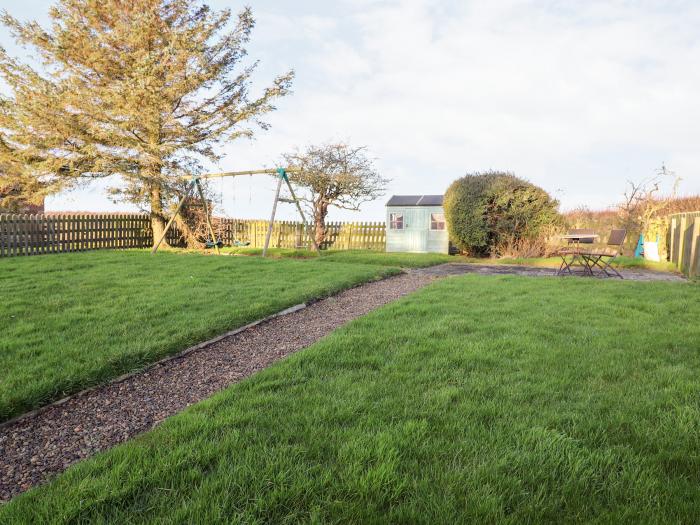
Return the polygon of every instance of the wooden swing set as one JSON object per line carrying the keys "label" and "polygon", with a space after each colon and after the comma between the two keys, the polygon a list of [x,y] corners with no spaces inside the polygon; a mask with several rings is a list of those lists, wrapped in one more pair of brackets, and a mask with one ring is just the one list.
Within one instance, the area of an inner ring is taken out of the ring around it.
{"label": "wooden swing set", "polygon": [[[166,236],[174,221],[180,212],[185,202],[195,188],[203,205],[207,227],[210,238],[206,243],[206,248],[215,248],[217,254],[221,254],[220,249],[223,245],[222,239],[217,238],[212,225],[209,209],[200,180],[205,179],[259,175],[277,175],[278,183],[276,189],[271,215],[265,240],[262,256],[266,257],[273,229],[278,202],[295,204],[304,226],[304,231],[308,231],[308,225],[304,213],[286,174],[294,171],[284,168],[268,169],[245,171],[213,173],[193,176],[186,180],[190,181],[172,216],[166,225],[162,234],[154,246],[151,253],[155,255]],[[283,182],[287,184],[291,199],[280,197]],[[312,231],[310,237],[315,251],[321,254]]]}

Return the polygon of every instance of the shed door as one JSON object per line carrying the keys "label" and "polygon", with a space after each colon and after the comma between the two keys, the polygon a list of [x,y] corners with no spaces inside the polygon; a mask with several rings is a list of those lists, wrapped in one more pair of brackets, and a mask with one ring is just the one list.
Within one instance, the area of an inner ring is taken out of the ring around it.
{"label": "shed door", "polygon": [[427,249],[427,233],[425,221],[425,211],[419,208],[409,209],[409,211],[406,223],[406,231],[408,235],[408,249],[412,252],[425,252]]}
{"label": "shed door", "polygon": [[410,230],[410,250],[413,252],[423,252],[427,251],[427,231],[416,229],[414,230]]}

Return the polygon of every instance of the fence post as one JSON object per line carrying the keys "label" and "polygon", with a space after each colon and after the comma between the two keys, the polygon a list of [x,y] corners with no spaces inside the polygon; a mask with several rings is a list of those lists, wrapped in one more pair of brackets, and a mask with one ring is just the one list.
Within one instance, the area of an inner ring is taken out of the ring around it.
{"label": "fence post", "polygon": [[688,276],[692,277],[700,273],[700,230],[700,216],[696,216],[694,219],[693,224],[690,242],[691,243],[690,252],[690,257],[688,263]]}
{"label": "fence post", "polygon": [[685,244],[685,240],[687,224],[687,220],[685,216],[680,217],[678,249],[677,264],[677,268],[681,271],[683,271],[684,261]]}
{"label": "fence post", "polygon": [[669,255],[669,261],[675,264],[677,260],[676,253],[677,244],[675,239],[676,231],[676,227],[677,221],[676,217],[672,217],[671,220],[670,230],[669,245],[670,254]]}
{"label": "fence post", "polygon": [[9,236],[7,233],[7,225],[8,223],[6,214],[0,214],[0,258],[8,254],[6,249],[7,243]]}

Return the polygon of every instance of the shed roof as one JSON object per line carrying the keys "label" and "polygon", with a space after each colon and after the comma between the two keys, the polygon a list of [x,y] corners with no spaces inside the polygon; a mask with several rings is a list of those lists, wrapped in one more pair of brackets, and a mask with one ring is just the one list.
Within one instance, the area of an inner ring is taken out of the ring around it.
{"label": "shed roof", "polygon": [[393,195],[386,204],[386,206],[443,206],[443,195]]}

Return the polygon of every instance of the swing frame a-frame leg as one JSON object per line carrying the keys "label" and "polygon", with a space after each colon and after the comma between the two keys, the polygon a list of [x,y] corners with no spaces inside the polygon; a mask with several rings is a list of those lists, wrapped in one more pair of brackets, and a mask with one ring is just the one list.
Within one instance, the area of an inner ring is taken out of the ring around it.
{"label": "swing frame a-frame leg", "polygon": [[[286,168],[279,168],[275,170],[266,169],[247,171],[214,173],[192,177],[174,213],[166,225],[162,234],[155,244],[151,252],[155,254],[164,240],[187,199],[191,197],[192,190],[196,188],[204,208],[207,226],[211,238],[216,241],[216,237],[211,220],[207,201],[200,183],[200,179],[208,179],[222,177],[232,177],[246,175],[273,175],[277,172],[278,182],[274,202],[263,251],[263,258],[267,255],[275,218],[278,202],[293,202],[296,207],[302,221],[305,231],[309,231],[309,225],[298,199],[288,178]],[[283,181],[286,183],[292,198],[288,199],[279,198]],[[316,252],[320,255],[320,250],[312,231],[310,239]],[[215,246],[218,255],[221,251],[217,242]]]}
{"label": "swing frame a-frame leg", "polygon": [[188,197],[194,186],[196,182],[196,179],[193,179],[188,185],[185,192],[180,201],[175,211],[172,216],[167,223],[161,236],[155,244],[151,251],[151,254],[156,254],[161,244],[166,237],[168,232]]}
{"label": "swing frame a-frame leg", "polygon": [[[278,182],[275,194],[275,198],[272,209],[271,216],[267,231],[263,250],[262,257],[266,257],[274,226],[274,223],[278,202],[283,201],[287,202],[292,201],[295,205],[300,216],[304,227],[304,231],[309,231],[309,227],[304,213],[297,198],[284,168],[277,169],[278,177]],[[292,198],[288,200],[280,199],[280,193],[283,181],[285,182]],[[320,249],[312,232],[310,232],[310,238],[314,248],[318,255],[320,255]]]}

